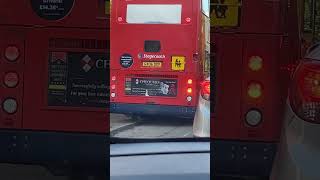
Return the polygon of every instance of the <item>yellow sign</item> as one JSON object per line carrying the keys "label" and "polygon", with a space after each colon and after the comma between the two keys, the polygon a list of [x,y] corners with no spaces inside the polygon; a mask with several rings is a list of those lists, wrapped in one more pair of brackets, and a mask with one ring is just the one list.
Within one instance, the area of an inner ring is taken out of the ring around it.
{"label": "yellow sign", "polygon": [[234,27],[239,26],[239,17],[241,5],[241,0],[212,0],[211,6],[212,12],[210,16],[211,20],[211,26],[220,27]]}
{"label": "yellow sign", "polygon": [[185,57],[181,56],[172,56],[172,63],[171,61],[172,65],[172,70],[181,71],[183,71],[185,68]]}
{"label": "yellow sign", "polygon": [[143,62],[143,67],[159,68],[163,67],[162,66],[162,62]]}

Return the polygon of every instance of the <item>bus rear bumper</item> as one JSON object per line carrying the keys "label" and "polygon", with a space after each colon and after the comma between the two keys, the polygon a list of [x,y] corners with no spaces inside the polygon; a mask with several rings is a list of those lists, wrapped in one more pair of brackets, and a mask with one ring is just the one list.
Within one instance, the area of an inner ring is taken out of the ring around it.
{"label": "bus rear bumper", "polygon": [[271,171],[274,157],[276,152],[277,147],[276,143],[252,142],[248,142],[220,140],[212,140],[211,149],[211,160],[213,167],[213,176],[230,176],[253,177],[268,177]]}
{"label": "bus rear bumper", "polygon": [[0,163],[21,164],[39,165],[47,167],[53,174],[60,175],[65,175],[70,173],[70,171],[78,171],[84,174],[90,175],[105,174],[107,169],[106,165],[108,161],[109,145],[107,141],[107,134],[72,133],[54,132],[29,131],[7,130],[0,130]]}
{"label": "bus rear bumper", "polygon": [[196,108],[194,107],[179,106],[159,105],[153,105],[137,104],[117,103],[110,103],[110,112],[113,113],[128,114],[147,115],[172,116],[188,118],[193,118],[195,114]]}

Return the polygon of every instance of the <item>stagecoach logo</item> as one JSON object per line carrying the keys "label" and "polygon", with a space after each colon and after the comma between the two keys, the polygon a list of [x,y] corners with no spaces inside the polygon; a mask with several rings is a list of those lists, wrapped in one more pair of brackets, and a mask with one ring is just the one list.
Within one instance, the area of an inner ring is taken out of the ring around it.
{"label": "stagecoach logo", "polygon": [[139,60],[140,59],[164,59],[167,57],[164,55],[154,55],[139,53],[138,55]]}
{"label": "stagecoach logo", "polygon": [[92,58],[88,55],[87,55],[83,57],[81,61],[82,67],[82,69],[86,72],[90,71],[95,64],[94,60],[92,60]]}

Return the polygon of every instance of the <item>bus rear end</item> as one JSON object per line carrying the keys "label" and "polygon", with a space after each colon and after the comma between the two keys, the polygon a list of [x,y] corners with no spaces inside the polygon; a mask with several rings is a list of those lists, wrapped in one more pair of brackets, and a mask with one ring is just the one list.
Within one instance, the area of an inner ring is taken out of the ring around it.
{"label": "bus rear end", "polygon": [[199,1],[157,0],[134,0],[132,1],[116,1],[112,3],[111,26],[111,60],[110,85],[111,89],[110,93],[110,111],[116,113],[133,114],[182,116],[193,117],[197,100],[197,83],[200,77],[199,44],[197,40],[199,33],[200,5]]}
{"label": "bus rear end", "polygon": [[[1,162],[32,164],[39,164],[47,166],[57,173],[67,173],[68,167],[84,168],[81,173],[106,173],[104,168],[106,153],[106,141],[108,126],[108,85],[109,77],[107,72],[109,59],[109,32],[108,15],[105,11],[106,1],[101,0],[91,1],[82,0],[72,1],[18,1],[5,1],[0,2],[0,76],[1,80],[0,93],[0,142],[1,146],[0,157]],[[13,8],[20,13],[12,13]],[[83,14],[84,10],[89,14]]]}
{"label": "bus rear end", "polygon": [[263,175],[267,176],[270,172],[272,163],[280,133],[290,73],[290,66],[297,59],[296,55],[299,50],[290,53],[289,49],[295,50],[295,43],[286,36],[287,26],[286,28],[288,5],[284,0],[272,1],[240,0],[228,0],[224,1],[211,1],[212,9],[211,20],[212,24],[211,35],[214,44],[213,50],[213,72],[211,81],[214,87],[212,103],[214,110],[212,111],[211,136],[213,140],[214,174],[228,174],[248,176],[258,176]]}

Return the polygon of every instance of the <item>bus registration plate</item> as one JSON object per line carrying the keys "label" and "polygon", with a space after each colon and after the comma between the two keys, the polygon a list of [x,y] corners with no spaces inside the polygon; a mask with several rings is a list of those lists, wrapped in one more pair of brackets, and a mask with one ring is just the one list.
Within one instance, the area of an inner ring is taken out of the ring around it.
{"label": "bus registration plate", "polygon": [[162,66],[162,62],[143,62],[142,66],[143,64],[143,67],[156,68],[161,68]]}

